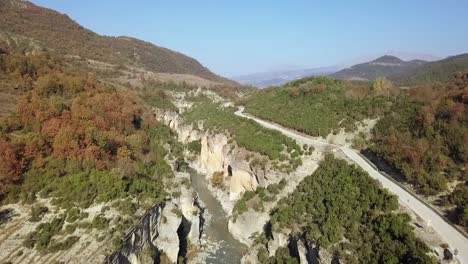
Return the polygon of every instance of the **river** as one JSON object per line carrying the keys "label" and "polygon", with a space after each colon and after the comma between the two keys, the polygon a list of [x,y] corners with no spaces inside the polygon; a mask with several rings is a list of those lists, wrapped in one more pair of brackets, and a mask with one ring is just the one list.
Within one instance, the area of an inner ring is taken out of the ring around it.
{"label": "river", "polygon": [[242,252],[245,252],[246,246],[235,239],[228,230],[228,218],[220,203],[212,194],[208,188],[209,183],[204,176],[197,173],[193,170],[190,171],[190,176],[193,189],[198,193],[199,198],[204,204],[211,217],[211,218],[204,231],[208,240],[218,245],[213,251],[209,253],[205,260],[205,263],[218,264],[239,264],[242,257]]}

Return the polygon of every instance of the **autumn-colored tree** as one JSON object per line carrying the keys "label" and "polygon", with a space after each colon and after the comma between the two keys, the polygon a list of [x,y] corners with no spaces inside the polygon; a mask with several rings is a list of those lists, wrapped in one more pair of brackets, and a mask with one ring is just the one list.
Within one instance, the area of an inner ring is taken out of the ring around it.
{"label": "autumn-colored tree", "polygon": [[5,138],[0,138],[0,197],[8,190],[10,184],[17,183],[20,179],[20,177],[26,167],[26,160],[23,158],[24,146],[14,144],[9,140]]}

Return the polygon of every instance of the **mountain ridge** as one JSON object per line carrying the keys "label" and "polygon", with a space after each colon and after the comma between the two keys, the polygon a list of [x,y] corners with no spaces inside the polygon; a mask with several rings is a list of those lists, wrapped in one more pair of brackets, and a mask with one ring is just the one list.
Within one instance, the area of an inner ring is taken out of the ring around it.
{"label": "mountain ridge", "polygon": [[155,45],[146,41],[127,36],[103,36],[83,27],[68,16],[47,8],[40,7],[30,2],[15,0],[0,1],[0,9],[3,13],[0,17],[0,31],[11,37],[19,36],[28,38],[42,44],[42,46],[60,53],[118,65],[122,64],[127,66],[140,67],[153,72],[162,73],[188,74],[193,75],[216,82],[233,84],[233,82],[213,73],[196,60],[179,52]]}
{"label": "mountain ridge", "polygon": [[409,71],[403,72],[390,76],[389,75],[389,79],[399,85],[411,86],[418,85],[423,85],[430,84],[436,82],[445,82],[449,80],[457,73],[468,69],[468,53],[463,53],[458,55],[450,56],[444,59],[436,61],[426,63]]}

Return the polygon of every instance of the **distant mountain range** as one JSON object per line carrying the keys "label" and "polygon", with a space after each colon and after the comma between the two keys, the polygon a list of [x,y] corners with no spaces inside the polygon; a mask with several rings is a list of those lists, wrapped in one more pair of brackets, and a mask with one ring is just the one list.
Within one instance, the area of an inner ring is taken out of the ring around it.
{"label": "distant mountain range", "polygon": [[330,76],[338,79],[349,80],[358,80],[371,81],[380,77],[384,77],[401,86],[406,86],[423,85],[438,82],[445,82],[452,78],[456,72],[462,71],[468,69],[468,54],[462,54],[460,55],[452,56],[444,59],[430,62],[421,60],[417,60],[405,61],[393,56],[386,55],[372,61],[355,65],[332,74]]}
{"label": "distant mountain range", "polygon": [[324,75],[328,75],[338,70],[338,67],[324,67],[320,68],[303,69],[293,70],[273,71],[256,73],[245,75],[232,77],[230,78],[244,85],[251,85],[260,88],[264,88],[272,86],[279,86],[284,84],[293,80],[300,79],[306,77]]}
{"label": "distant mountain range", "polygon": [[388,55],[385,55],[372,61],[355,65],[332,74],[330,76],[338,79],[351,80],[374,80],[380,77],[388,77],[394,75],[405,73],[415,69],[429,62],[420,60],[403,61],[397,57]]}

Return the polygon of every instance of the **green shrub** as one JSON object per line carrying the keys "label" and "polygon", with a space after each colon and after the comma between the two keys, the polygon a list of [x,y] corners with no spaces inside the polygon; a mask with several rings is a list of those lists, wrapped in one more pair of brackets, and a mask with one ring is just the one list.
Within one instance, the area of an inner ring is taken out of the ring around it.
{"label": "green shrub", "polygon": [[80,238],[76,236],[69,236],[71,237],[67,237],[63,242],[56,242],[54,241],[49,247],[49,251],[51,252],[64,251],[70,249],[75,243],[79,241]]}
{"label": "green shrub", "polygon": [[26,238],[23,242],[23,245],[28,248],[32,248],[34,247],[39,251],[43,252],[47,251],[52,241],[53,236],[59,233],[62,229],[64,222],[65,218],[64,214],[60,216],[55,218],[51,222],[43,223],[39,224],[36,228],[36,230],[28,234]]}
{"label": "green shrub", "polygon": [[72,223],[80,219],[81,215],[81,210],[78,208],[71,208],[67,213],[67,217],[66,221],[70,223]]}
{"label": "green shrub", "polygon": [[220,188],[222,188],[224,181],[224,173],[222,172],[214,172],[212,176],[210,181],[213,187]]}
{"label": "green shrub", "polygon": [[113,206],[116,207],[119,212],[123,215],[130,215],[130,216],[135,214],[138,208],[137,207],[135,203],[133,203],[131,199],[127,198],[128,199],[125,199],[114,202]]}
{"label": "green shrub", "polygon": [[99,230],[103,230],[107,228],[109,224],[109,220],[108,219],[104,217],[105,216],[101,214],[96,216],[95,216],[92,222],[91,223],[91,228],[94,228]]}
{"label": "green shrub", "polygon": [[48,208],[44,206],[33,206],[31,209],[29,221],[32,222],[36,222],[40,221],[45,214],[49,212]]}
{"label": "green shrub", "polygon": [[114,250],[115,251],[120,249],[123,245],[123,239],[119,238],[120,237],[115,237],[112,241],[112,246]]}
{"label": "green shrub", "polygon": [[183,216],[183,214],[181,210],[177,208],[174,208],[170,211],[173,213],[178,217],[179,217],[179,218]]}
{"label": "green shrub", "polygon": [[65,232],[66,234],[70,234],[74,233],[76,229],[76,225],[74,224],[69,224],[65,226]]}
{"label": "green shrub", "polygon": [[181,172],[187,172],[188,168],[189,170],[189,165],[185,160],[184,158],[180,157],[175,161],[175,167],[176,171]]}
{"label": "green shrub", "polygon": [[201,150],[201,140],[197,140],[190,142],[187,144],[188,150],[196,154],[200,154]]}

